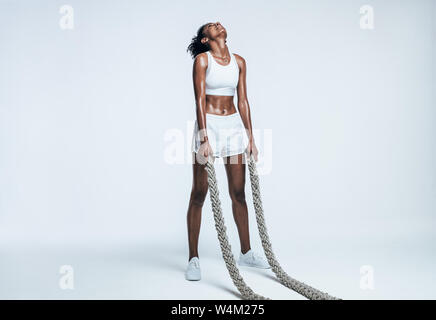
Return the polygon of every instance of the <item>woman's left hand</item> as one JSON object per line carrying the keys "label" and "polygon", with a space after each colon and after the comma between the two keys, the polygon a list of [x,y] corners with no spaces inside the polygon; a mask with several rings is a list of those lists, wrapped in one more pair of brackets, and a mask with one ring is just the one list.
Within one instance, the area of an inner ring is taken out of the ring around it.
{"label": "woman's left hand", "polygon": [[247,153],[250,158],[250,156],[251,155],[252,153],[256,163],[258,160],[258,150],[255,144],[254,140],[249,140],[249,142],[247,148]]}

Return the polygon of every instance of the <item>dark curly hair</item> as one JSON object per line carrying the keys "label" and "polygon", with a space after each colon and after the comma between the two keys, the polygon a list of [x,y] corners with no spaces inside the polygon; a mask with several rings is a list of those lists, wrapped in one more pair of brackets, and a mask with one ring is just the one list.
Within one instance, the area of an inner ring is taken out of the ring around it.
{"label": "dark curly hair", "polygon": [[205,37],[204,32],[204,28],[209,24],[207,23],[198,28],[197,35],[192,38],[191,42],[188,47],[187,50],[191,55],[193,59],[199,54],[205,52],[209,50],[209,46],[207,44],[203,44],[201,41],[202,38]]}

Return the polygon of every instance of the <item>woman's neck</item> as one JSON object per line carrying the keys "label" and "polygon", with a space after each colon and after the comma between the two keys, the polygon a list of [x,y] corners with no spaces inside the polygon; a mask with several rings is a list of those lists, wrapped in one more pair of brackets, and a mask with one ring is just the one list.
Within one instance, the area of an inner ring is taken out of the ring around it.
{"label": "woman's neck", "polygon": [[227,56],[228,50],[225,39],[218,39],[213,42],[210,43],[210,50],[211,52],[214,56],[223,57]]}

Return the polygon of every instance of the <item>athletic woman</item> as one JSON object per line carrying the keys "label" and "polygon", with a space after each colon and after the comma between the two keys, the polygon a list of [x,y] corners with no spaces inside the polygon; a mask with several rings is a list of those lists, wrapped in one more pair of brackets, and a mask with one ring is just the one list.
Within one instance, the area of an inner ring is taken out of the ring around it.
{"label": "athletic woman", "polygon": [[[200,229],[202,208],[208,191],[207,171],[205,167],[208,157],[223,157],[228,183],[229,193],[232,203],[232,209],[240,240],[240,252],[238,261],[239,265],[261,268],[270,268],[266,259],[251,250],[249,235],[248,211],[245,196],[245,182],[246,162],[243,157],[253,155],[254,159],[258,161],[258,152],[253,138],[249,104],[247,99],[246,80],[246,62],[240,55],[231,53],[226,43],[227,35],[226,30],[220,22],[203,24],[187,48],[194,60],[193,67],[193,82],[196,105],[196,118],[192,140],[193,172],[193,181],[187,216],[187,223],[189,247],[189,256],[185,276],[186,280],[201,280],[201,275],[198,252],[198,241]],[[236,110],[233,100],[236,91],[238,98],[238,110]]]}

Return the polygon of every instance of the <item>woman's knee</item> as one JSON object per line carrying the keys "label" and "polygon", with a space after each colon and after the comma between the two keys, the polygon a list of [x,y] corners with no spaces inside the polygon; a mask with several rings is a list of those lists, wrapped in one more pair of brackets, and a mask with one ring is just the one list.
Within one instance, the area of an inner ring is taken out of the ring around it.
{"label": "woman's knee", "polygon": [[233,202],[243,203],[246,201],[245,196],[245,192],[244,188],[234,188],[228,193],[230,193],[230,197]]}
{"label": "woman's knee", "polygon": [[203,206],[204,202],[206,198],[208,189],[206,188],[193,188],[191,192],[191,202],[196,205],[199,206]]}

